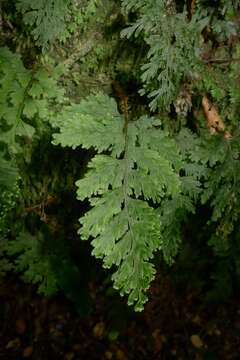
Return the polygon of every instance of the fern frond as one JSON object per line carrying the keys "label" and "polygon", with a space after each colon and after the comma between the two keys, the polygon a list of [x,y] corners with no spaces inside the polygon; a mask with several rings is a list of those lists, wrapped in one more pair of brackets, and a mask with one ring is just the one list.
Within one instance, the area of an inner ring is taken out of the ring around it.
{"label": "fern frond", "polygon": [[52,267],[51,260],[51,256],[50,256],[42,251],[42,245],[43,237],[41,233],[37,236],[33,236],[27,232],[21,232],[18,237],[14,240],[9,241],[7,245],[7,251],[8,255],[17,257],[16,258],[14,266],[14,270],[18,272],[22,272],[25,280],[34,284],[39,285],[39,292],[47,295],[51,295],[56,292],[58,287],[56,275]]}
{"label": "fern frond", "polygon": [[18,170],[16,164],[12,161],[6,160],[4,157],[4,155],[1,151],[0,154],[0,185],[1,189],[7,190],[5,189],[11,190],[15,185],[17,181],[18,175],[19,177]]}
{"label": "fern frond", "polygon": [[120,154],[124,148],[124,136],[122,132],[123,120],[119,113],[118,114],[117,106],[114,100],[109,98],[105,95],[100,94],[96,96],[90,96],[87,100],[83,100],[80,104],[71,106],[64,111],[64,113],[57,117],[52,125],[60,127],[60,134],[54,134],[54,145],[60,144],[63,146],[70,146],[73,148],[80,146],[87,149],[93,147],[99,152],[106,150],[112,150],[114,154]]}
{"label": "fern frond", "polygon": [[36,123],[32,120],[37,119],[43,121],[49,121],[54,111],[50,110],[53,100],[57,100],[60,105],[64,100],[64,91],[57,84],[57,69],[54,69],[51,77],[43,67],[33,71],[27,70],[24,66],[19,56],[13,53],[7,48],[0,48],[0,128],[1,132],[0,137],[0,141],[7,145],[11,153],[16,153],[22,151],[18,143],[18,137],[32,139],[35,132]]}
{"label": "fern frond", "polygon": [[95,147],[98,153],[107,151],[109,154],[96,154],[89,164],[89,170],[85,177],[76,183],[78,187],[77,194],[79,200],[89,199],[92,208],[80,219],[81,227],[79,231],[82,239],[92,238],[93,252],[95,256],[103,259],[104,266],[108,268],[113,266],[117,269],[113,275],[114,287],[119,290],[121,294],[129,294],[128,304],[135,304],[135,310],[142,310],[143,306],[147,299],[146,292],[155,273],[154,266],[150,261],[155,251],[162,248],[160,216],[157,210],[150,206],[150,202],[159,204],[165,196],[174,197],[180,192],[180,179],[175,169],[180,167],[180,158],[173,141],[169,139],[159,126],[159,122],[152,118],[143,117],[138,120],[130,122],[117,112],[115,101],[104,95],[98,95],[89,97],[79,105],[75,106],[60,116],[58,122],[60,129],[60,134],[54,134],[54,143],[72,147],[81,146],[85,148]]}
{"label": "fern frond", "polygon": [[31,27],[31,31],[34,38],[37,44],[41,46],[45,49],[48,45],[56,39],[61,38],[66,31],[66,18],[68,14],[69,6],[71,4],[71,0],[17,0],[17,8],[23,15],[24,22]]}
{"label": "fern frond", "polygon": [[[175,100],[179,91],[181,82],[187,78],[191,78],[194,72],[199,71],[201,67],[201,62],[199,61],[200,41],[200,35],[202,30],[207,23],[208,19],[202,19],[195,16],[189,21],[185,12],[180,13],[176,13],[175,8],[175,1],[168,1],[164,0],[158,1],[153,0],[149,1],[145,0],[140,2],[137,6],[138,13],[138,18],[136,22],[122,31],[122,36],[128,38],[133,35],[138,36],[142,33],[145,41],[149,47],[146,62],[142,67],[142,74],[143,88],[140,93],[145,94],[151,99],[150,107],[153,111],[158,107],[161,109],[169,109],[170,104]],[[127,1],[123,1],[123,7],[127,10],[135,9],[134,1],[132,5]],[[170,11],[169,6],[173,7]]]}
{"label": "fern frond", "polygon": [[240,217],[239,207],[237,205],[240,200],[239,183],[240,176],[239,159],[239,154],[240,150],[239,143],[239,138],[237,135],[230,138],[226,138],[222,135],[211,135],[203,130],[200,137],[192,134],[184,128],[177,137],[177,141],[186,160],[184,167],[186,177],[181,177],[183,188],[183,192],[195,201],[200,200],[202,204],[208,203],[212,210],[212,214],[210,218],[209,223],[215,224],[216,228],[210,237],[209,244],[214,248],[216,252],[224,254],[230,247],[230,237],[234,230],[236,224]]}

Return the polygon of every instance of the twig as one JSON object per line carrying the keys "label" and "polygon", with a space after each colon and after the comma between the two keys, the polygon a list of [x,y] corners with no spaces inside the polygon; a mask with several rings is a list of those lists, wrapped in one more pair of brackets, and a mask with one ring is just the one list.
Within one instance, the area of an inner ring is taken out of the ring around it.
{"label": "twig", "polygon": [[227,63],[236,62],[240,61],[240,58],[234,58],[230,59],[207,59],[202,61],[205,63],[217,63],[222,64]]}

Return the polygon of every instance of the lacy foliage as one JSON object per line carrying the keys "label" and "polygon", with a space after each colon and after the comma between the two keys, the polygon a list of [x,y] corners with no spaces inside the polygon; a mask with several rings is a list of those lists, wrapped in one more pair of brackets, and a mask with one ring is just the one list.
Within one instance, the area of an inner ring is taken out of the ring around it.
{"label": "lacy foliage", "polygon": [[56,39],[58,39],[66,35],[66,18],[69,12],[69,6],[72,1],[70,0],[17,0],[17,9],[23,14],[23,18],[25,23],[30,26],[32,34],[37,44],[42,46],[44,48]]}
{"label": "lacy foliage", "polygon": [[[30,163],[31,151],[35,140],[49,127],[48,122],[53,115],[55,110],[53,104],[56,100],[59,106],[64,100],[64,91],[57,84],[57,78],[61,72],[57,67],[50,73],[42,66],[35,70],[29,70],[25,68],[21,59],[17,54],[13,54],[8,48],[0,48],[0,55],[0,178],[0,275],[4,275],[7,271],[11,270],[24,273],[27,280],[39,284],[40,290],[48,294],[56,288],[53,284],[53,270],[50,271],[49,259],[47,255],[43,257],[40,251],[40,238],[23,233],[18,236],[19,229],[24,227],[20,217],[15,214],[24,202],[23,191],[24,182],[23,178],[27,175],[22,173],[24,168],[23,163]],[[31,189],[29,188],[27,193],[31,197]],[[18,221],[14,223],[17,216]]]}
{"label": "lacy foliage", "polygon": [[140,311],[147,298],[145,294],[155,273],[153,264],[149,261],[157,249],[162,249],[164,240],[161,235],[161,227],[160,214],[152,205],[160,203],[164,197],[174,197],[179,194],[181,185],[180,179],[174,169],[179,169],[181,163],[175,143],[169,139],[159,126],[159,121],[153,118],[142,117],[135,121],[130,122],[118,113],[116,104],[113,99],[101,94],[95,96],[91,96],[78,105],[67,109],[58,119],[60,133],[54,135],[54,144],[65,146],[89,148],[94,147],[97,153],[89,163],[89,170],[84,178],[77,182],[78,189],[77,196],[79,200],[89,199],[91,209],[80,219],[81,227],[79,231],[82,239],[93,238],[92,242],[94,255],[103,259],[104,267],[109,268],[113,266],[117,269],[113,275],[114,287],[119,290],[121,294],[129,293],[129,304],[135,304],[135,309]]}

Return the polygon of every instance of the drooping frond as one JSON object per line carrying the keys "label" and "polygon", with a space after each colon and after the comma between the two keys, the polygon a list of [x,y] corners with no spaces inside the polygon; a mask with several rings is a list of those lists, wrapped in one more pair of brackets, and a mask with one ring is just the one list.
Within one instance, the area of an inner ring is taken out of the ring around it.
{"label": "drooping frond", "polygon": [[151,260],[155,251],[162,248],[161,225],[159,212],[149,204],[159,204],[165,196],[174,197],[179,193],[181,184],[175,169],[179,170],[181,161],[174,141],[169,139],[159,126],[159,121],[153,118],[142,117],[135,121],[129,122],[122,115],[118,114],[114,100],[104,95],[98,95],[89,97],[80,104],[68,109],[60,115],[56,122],[60,128],[60,133],[54,135],[54,143],[72,147],[81,146],[85,148],[94,147],[98,154],[89,162],[89,170],[84,178],[77,182],[78,189],[77,194],[79,200],[89,199],[92,208],[80,219],[81,227],[79,231],[82,239],[92,238],[93,252],[95,256],[103,259],[104,267],[110,268],[114,266],[116,270],[113,275],[114,287],[119,290],[121,294],[129,294],[129,304],[135,304],[135,310],[141,310],[147,298],[145,293],[154,277],[155,271]]}

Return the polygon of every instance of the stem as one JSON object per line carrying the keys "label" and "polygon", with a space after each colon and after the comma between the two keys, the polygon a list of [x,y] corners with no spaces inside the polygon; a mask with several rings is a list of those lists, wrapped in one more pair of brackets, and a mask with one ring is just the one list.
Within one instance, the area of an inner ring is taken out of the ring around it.
{"label": "stem", "polygon": [[240,58],[224,59],[216,59],[218,58],[214,59],[215,58],[211,59],[203,60],[203,62],[208,64],[209,63],[223,64],[227,64],[233,62],[239,62],[240,60]]}
{"label": "stem", "polygon": [[125,135],[124,157],[125,164],[124,171],[123,185],[124,199],[124,208],[126,212],[127,219],[129,231],[131,238],[131,248],[129,254],[129,256],[132,252],[134,248],[134,237],[132,229],[132,222],[131,218],[129,214],[129,196],[127,192],[127,185],[128,165],[128,160],[129,148],[128,144],[129,142],[128,129],[129,119],[128,112],[126,112],[125,115],[125,121],[123,130]]}

